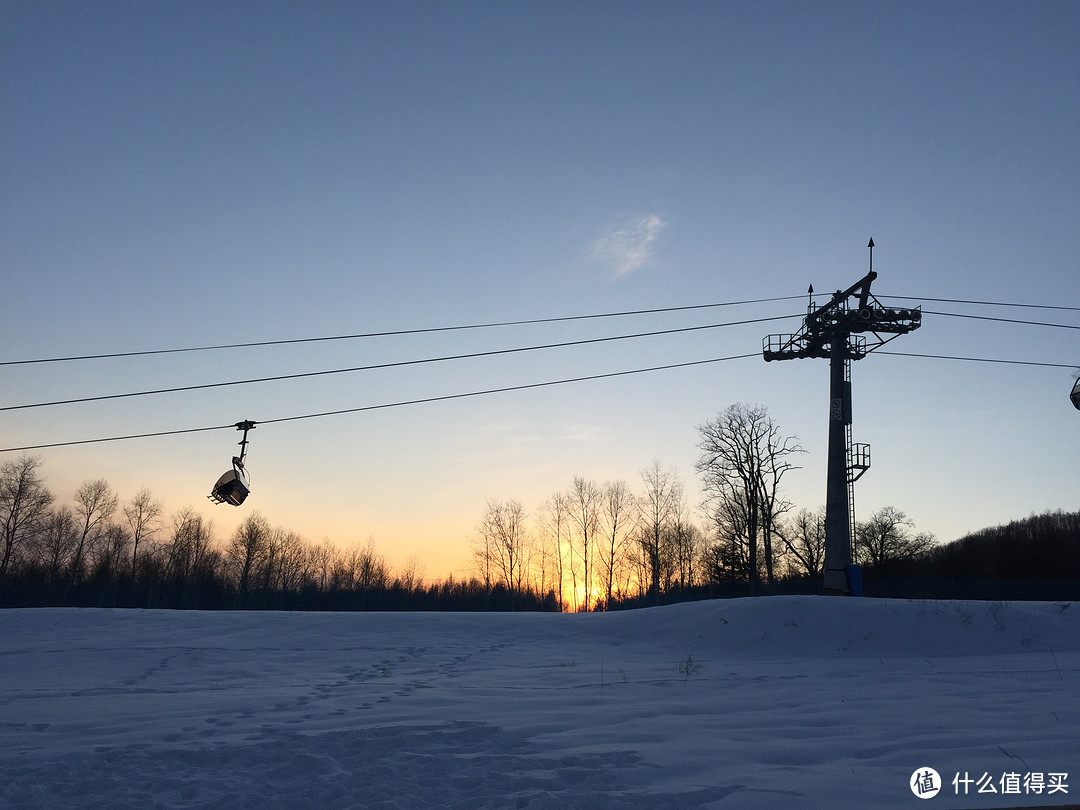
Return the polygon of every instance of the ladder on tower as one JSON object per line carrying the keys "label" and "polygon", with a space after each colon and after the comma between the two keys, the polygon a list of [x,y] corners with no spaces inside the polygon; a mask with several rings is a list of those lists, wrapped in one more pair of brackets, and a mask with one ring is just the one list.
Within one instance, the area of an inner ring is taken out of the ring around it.
{"label": "ladder on tower", "polygon": [[[852,431],[851,420],[847,419],[845,429],[845,448],[847,464],[847,476],[850,536],[852,547],[852,556],[855,557],[856,531],[855,482],[870,468],[870,444],[852,442]],[[845,363],[844,373],[845,385],[850,385],[850,379],[851,365],[850,360]]]}

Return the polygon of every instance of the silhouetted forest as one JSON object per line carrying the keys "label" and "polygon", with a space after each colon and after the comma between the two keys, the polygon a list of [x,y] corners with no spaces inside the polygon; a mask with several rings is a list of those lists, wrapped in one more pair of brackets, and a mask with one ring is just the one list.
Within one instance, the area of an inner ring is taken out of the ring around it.
{"label": "silhouetted forest", "polygon": [[911,558],[892,562],[884,572],[872,566],[864,566],[865,595],[923,598],[997,599],[1004,600],[1080,600],[1080,512],[1054,511],[980,530],[947,544],[936,545]]}
{"label": "silhouetted forest", "polygon": [[511,590],[499,583],[454,579],[425,583],[420,564],[413,559],[395,573],[371,541],[342,549],[330,542],[310,543],[293,531],[272,525],[257,512],[250,512],[225,543],[216,537],[212,522],[189,507],[165,518],[162,504],[145,488],[124,504],[104,479],[88,480],[78,487],[71,504],[57,504],[40,473],[40,459],[25,457],[0,465],[0,607],[66,606],[112,608],[330,610],[559,610],[554,590],[543,593],[529,586]]}
{"label": "silhouetted forest", "polygon": [[0,607],[36,607],[53,606],[110,608],[121,607],[210,610],[419,611],[557,611],[558,607],[553,592],[543,596],[533,593],[511,593],[500,583],[489,589],[476,579],[456,580],[451,576],[441,583],[409,587],[397,580],[350,589],[333,587],[324,591],[312,583],[288,591],[259,587],[242,594],[227,577],[209,571],[189,579],[133,580],[128,577],[92,577],[79,583],[55,582],[33,575],[9,579],[0,592]]}
{"label": "silhouetted forest", "polygon": [[916,575],[940,577],[967,577],[993,579],[1019,579],[1080,580],[1080,512],[1057,511],[1033,516],[1001,526],[984,529],[947,544],[939,546],[904,566]]}
{"label": "silhouetted forest", "polygon": [[[524,507],[516,501],[489,501],[477,530],[474,577],[428,581],[415,558],[394,572],[372,542],[342,549],[327,540],[315,544],[251,511],[226,541],[216,538],[211,521],[187,507],[166,518],[161,504],[145,489],[123,504],[105,480],[88,480],[79,487],[70,504],[57,504],[41,476],[39,459],[26,457],[0,465],[0,607],[74,606],[187,609],[324,610],[613,610],[699,599],[765,594],[820,593],[824,538],[824,510],[783,513],[790,505],[774,500],[772,518],[752,530],[728,497],[707,529],[692,524],[677,475],[655,464],[643,472],[643,491],[636,495],[622,482],[597,483],[576,476],[569,490],[553,494],[528,528]],[[1018,599],[1080,599],[1080,512],[1051,512],[982,530],[945,545],[928,533],[918,531],[903,511],[887,505],[856,526],[853,555],[862,564],[865,595],[918,598]]]}
{"label": "silhouetted forest", "polygon": [[[82,581],[52,578],[41,568],[23,567],[0,587],[0,607],[58,606],[276,610],[557,611],[561,609],[554,590],[542,595],[530,589],[512,592],[502,583],[487,585],[479,579],[456,580],[452,577],[426,586],[403,575],[392,576],[369,546],[352,555],[354,566],[340,558],[326,580],[306,579],[289,588],[278,580],[268,583],[263,569],[259,583],[242,589],[234,569],[221,554],[212,554],[194,568],[173,567],[151,557],[135,579],[100,566]],[[867,595],[921,598],[1062,599],[1080,588],[1080,512],[1057,511],[1033,516],[973,533],[910,559],[892,563],[884,579],[871,563],[863,567]],[[620,610],[703,599],[747,596],[751,592],[747,580],[728,579],[654,593],[613,598],[607,609]],[[820,592],[820,577],[788,576],[756,591],[763,594],[808,594]]]}

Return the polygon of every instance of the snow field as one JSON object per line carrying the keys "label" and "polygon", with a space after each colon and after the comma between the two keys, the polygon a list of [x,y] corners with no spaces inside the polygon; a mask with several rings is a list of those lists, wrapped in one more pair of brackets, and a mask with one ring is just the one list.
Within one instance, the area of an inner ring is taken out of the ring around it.
{"label": "snow field", "polygon": [[[644,807],[923,807],[907,785],[915,768],[934,767],[947,783],[930,807],[1002,807],[1069,804],[1080,792],[1080,606],[1057,603],[931,602],[794,596],[711,601],[611,614],[283,613],[113,611],[48,609],[0,611],[0,807],[198,807],[205,808]],[[1051,795],[953,795],[953,774],[1010,771],[1068,772],[1076,787]]]}

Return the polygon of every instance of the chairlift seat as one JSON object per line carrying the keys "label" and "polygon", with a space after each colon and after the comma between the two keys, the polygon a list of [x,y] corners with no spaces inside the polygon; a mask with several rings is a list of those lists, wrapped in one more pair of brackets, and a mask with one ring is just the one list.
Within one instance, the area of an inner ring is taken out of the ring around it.
{"label": "chairlift seat", "polygon": [[216,504],[227,503],[237,507],[242,504],[250,492],[250,484],[242,463],[234,456],[233,461],[233,468],[225,472],[216,482],[208,498]]}

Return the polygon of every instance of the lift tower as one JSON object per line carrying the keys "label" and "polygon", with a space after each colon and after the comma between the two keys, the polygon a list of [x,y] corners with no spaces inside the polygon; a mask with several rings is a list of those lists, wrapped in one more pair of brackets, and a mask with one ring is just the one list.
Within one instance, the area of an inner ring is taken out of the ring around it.
{"label": "lift tower", "polygon": [[[848,569],[852,561],[851,484],[869,465],[868,447],[860,444],[853,460],[850,441],[851,405],[850,361],[859,359],[888,342],[919,327],[922,314],[920,309],[893,309],[884,307],[870,292],[871,283],[878,276],[872,269],[872,251],[874,244],[872,238],[868,246],[870,250],[870,270],[866,276],[846,290],[834,293],[828,303],[816,308],[811,299],[801,332],[791,335],[770,335],[763,339],[763,356],[766,361],[808,358],[828,358],[830,362],[830,420],[829,425],[825,540],[824,589],[826,593],[849,594]],[[872,335],[874,342],[869,346],[867,335]]]}

